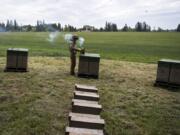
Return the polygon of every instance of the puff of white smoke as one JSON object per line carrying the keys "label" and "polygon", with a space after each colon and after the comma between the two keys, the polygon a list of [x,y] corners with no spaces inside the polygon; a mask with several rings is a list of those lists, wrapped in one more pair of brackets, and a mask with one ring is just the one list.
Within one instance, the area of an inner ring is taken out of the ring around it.
{"label": "puff of white smoke", "polygon": [[85,40],[83,37],[79,37],[78,43],[80,48],[82,48]]}
{"label": "puff of white smoke", "polygon": [[49,38],[47,40],[52,43],[53,41],[54,43],[54,41],[57,37],[59,34],[59,32],[55,31],[57,32],[52,32],[49,34]]}
{"label": "puff of white smoke", "polygon": [[[73,43],[72,42],[73,35],[71,34],[65,34],[64,36],[64,40],[69,44]],[[79,37],[78,42],[77,40],[77,45],[81,48],[83,48],[83,46],[85,39],[83,37]]]}
{"label": "puff of white smoke", "polygon": [[71,34],[66,34],[64,35],[64,39],[68,44],[72,43],[72,39],[73,35]]}

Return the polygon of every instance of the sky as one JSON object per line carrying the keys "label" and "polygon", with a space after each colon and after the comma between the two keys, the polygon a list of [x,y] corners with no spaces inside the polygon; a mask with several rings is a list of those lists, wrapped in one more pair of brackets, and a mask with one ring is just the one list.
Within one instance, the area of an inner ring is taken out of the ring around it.
{"label": "sky", "polygon": [[82,27],[84,25],[91,25],[99,28],[105,26],[105,21],[116,23],[118,26],[118,28],[122,28],[126,24],[133,28],[138,21],[142,22],[144,21],[148,24],[153,28],[160,27],[166,29],[175,29],[180,22],[180,0],[0,0],[0,22],[5,22],[9,19],[16,19],[18,23],[23,25],[26,24],[30,24],[35,25],[37,20],[45,20],[46,23],[50,23],[59,22],[63,25],[68,24],[78,27]]}

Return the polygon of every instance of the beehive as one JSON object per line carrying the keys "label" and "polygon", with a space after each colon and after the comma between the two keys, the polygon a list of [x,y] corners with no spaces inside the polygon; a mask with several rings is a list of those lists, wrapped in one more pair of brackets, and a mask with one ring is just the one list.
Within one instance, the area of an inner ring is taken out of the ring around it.
{"label": "beehive", "polygon": [[175,60],[163,59],[159,61],[158,60],[158,65],[157,74],[156,83],[161,83],[173,85],[180,85],[180,61]]}
{"label": "beehive", "polygon": [[85,77],[89,77],[98,78],[99,74],[99,70],[100,56],[99,54],[85,53],[86,54],[81,54],[79,57],[79,63],[78,72],[78,76]]}
{"label": "beehive", "polygon": [[28,63],[28,49],[18,48],[9,48],[7,51],[7,62],[5,71],[27,71]]}

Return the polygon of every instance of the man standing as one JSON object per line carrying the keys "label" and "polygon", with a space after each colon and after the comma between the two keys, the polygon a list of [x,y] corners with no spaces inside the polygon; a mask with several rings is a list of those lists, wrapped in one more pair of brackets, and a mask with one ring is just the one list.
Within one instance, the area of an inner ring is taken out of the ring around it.
{"label": "man standing", "polygon": [[71,64],[70,73],[71,75],[75,75],[75,71],[76,61],[76,54],[78,51],[82,53],[84,53],[84,49],[76,48],[76,41],[80,38],[76,35],[73,35],[71,41],[72,39],[72,43],[69,48],[70,54]]}

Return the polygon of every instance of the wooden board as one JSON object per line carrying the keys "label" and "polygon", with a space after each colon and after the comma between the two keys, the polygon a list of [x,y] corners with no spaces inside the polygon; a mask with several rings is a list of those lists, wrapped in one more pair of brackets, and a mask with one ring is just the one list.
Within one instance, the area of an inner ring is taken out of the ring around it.
{"label": "wooden board", "polygon": [[92,129],[80,128],[70,127],[66,127],[66,133],[64,134],[69,135],[104,135],[103,130]]}
{"label": "wooden board", "polygon": [[103,119],[92,117],[75,116],[71,116],[69,122],[69,126],[72,127],[86,128],[91,129],[104,129],[104,127],[105,121]]}
{"label": "wooden board", "polygon": [[74,92],[74,99],[80,99],[94,101],[99,101],[99,95],[97,93],[89,92],[75,91]]}
{"label": "wooden board", "polygon": [[79,99],[72,99],[72,105],[74,102],[81,103],[94,104],[98,104],[98,102],[96,101],[83,100]]}
{"label": "wooden board", "polygon": [[92,92],[97,93],[98,91],[98,89],[94,86],[83,85],[79,84],[75,84],[75,89],[78,91],[88,92]]}
{"label": "wooden board", "polygon": [[89,118],[96,119],[100,119],[100,115],[86,114],[80,113],[76,113],[70,112],[69,114],[69,118],[72,117],[76,117]]}
{"label": "wooden board", "polygon": [[73,102],[72,107],[72,112],[77,113],[92,114],[99,115],[102,109],[102,106],[98,104],[94,104],[86,103]]}

